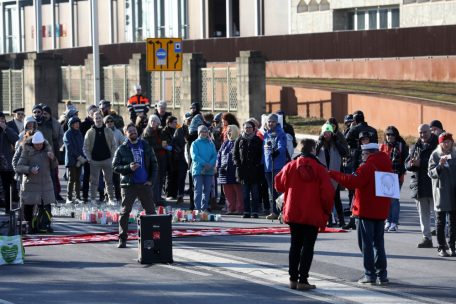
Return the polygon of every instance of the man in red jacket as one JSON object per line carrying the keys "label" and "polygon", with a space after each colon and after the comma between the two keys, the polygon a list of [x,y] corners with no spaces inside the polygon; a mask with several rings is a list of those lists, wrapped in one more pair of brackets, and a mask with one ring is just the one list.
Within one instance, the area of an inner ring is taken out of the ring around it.
{"label": "man in red jacket", "polygon": [[319,227],[324,228],[333,208],[334,190],[326,169],[315,156],[316,150],[316,144],[314,140],[305,138],[302,142],[301,156],[285,165],[275,178],[275,187],[277,191],[284,193],[284,202],[282,210],[283,219],[285,223],[289,224],[291,235],[291,244],[289,254],[289,261],[290,289],[307,290],[317,288],[309,283],[308,278],[314,252],[314,245],[317,238]]}
{"label": "man in red jacket", "polygon": [[380,197],[375,195],[375,171],[392,172],[392,164],[387,154],[378,151],[378,144],[374,143],[370,143],[361,146],[363,164],[356,171],[353,175],[330,170],[330,175],[335,181],[349,189],[355,189],[353,208],[353,214],[358,220],[358,241],[360,249],[363,255],[363,260],[365,271],[365,275],[357,282],[360,284],[376,284],[377,280],[379,285],[384,285],[388,283],[387,272],[387,260],[384,245],[384,222],[389,213],[391,198],[385,197]]}

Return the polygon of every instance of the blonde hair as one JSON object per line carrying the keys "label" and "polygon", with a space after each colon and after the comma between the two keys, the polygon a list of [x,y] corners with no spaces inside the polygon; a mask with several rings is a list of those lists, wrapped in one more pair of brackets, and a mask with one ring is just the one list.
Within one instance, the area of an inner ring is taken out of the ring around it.
{"label": "blonde hair", "polygon": [[227,130],[231,131],[231,136],[227,133],[228,138],[233,141],[237,139],[238,138],[240,133],[239,128],[235,125],[228,125]]}

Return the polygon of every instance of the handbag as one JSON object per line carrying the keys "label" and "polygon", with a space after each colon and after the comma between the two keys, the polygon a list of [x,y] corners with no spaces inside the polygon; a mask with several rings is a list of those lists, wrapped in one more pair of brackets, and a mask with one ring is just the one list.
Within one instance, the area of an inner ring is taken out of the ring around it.
{"label": "handbag", "polygon": [[24,264],[24,250],[21,235],[14,235],[12,236],[0,236],[0,265],[15,264]]}

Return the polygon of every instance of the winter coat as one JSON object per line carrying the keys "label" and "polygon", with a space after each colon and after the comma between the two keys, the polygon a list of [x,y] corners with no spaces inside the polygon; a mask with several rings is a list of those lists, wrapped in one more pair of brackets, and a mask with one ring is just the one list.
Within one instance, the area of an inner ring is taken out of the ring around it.
{"label": "winter coat", "polygon": [[[206,138],[199,138],[193,142],[190,148],[190,153],[192,161],[191,167],[191,171],[193,176],[202,175],[214,175],[214,171],[217,158],[217,153],[215,149],[215,146],[212,141]],[[204,167],[208,164],[207,168]]]}
{"label": "winter coat", "polygon": [[235,141],[227,140],[222,145],[217,155],[217,159],[216,166],[218,173],[218,180],[217,178],[219,184],[237,184],[236,177],[236,166],[234,162],[233,157]]}
{"label": "winter coat", "polygon": [[170,112],[164,112],[166,113],[162,116],[159,115],[158,110],[157,111],[156,109],[154,114],[160,119],[160,124],[162,128],[165,128],[167,124],[166,122],[168,117],[172,116],[172,113]]}
{"label": "winter coat", "polygon": [[264,135],[263,146],[263,156],[264,172],[270,173],[272,170],[276,171],[280,171],[285,165],[287,161],[287,140],[286,135],[282,128],[278,124],[273,132],[277,133],[275,138],[271,137],[272,131],[268,130]]}
{"label": "winter coat", "polygon": [[380,197],[375,195],[375,171],[392,172],[392,165],[388,156],[382,152],[379,152],[369,155],[365,163],[360,166],[356,171],[355,174],[346,174],[336,171],[330,171],[330,176],[343,186],[351,190],[355,189],[352,211],[353,215],[362,219],[375,220],[384,220],[388,217],[389,213],[391,198],[385,197]]}
{"label": "winter coat", "polygon": [[432,181],[432,187],[434,203],[434,209],[437,211],[456,211],[456,150],[454,147],[451,152],[451,159],[447,160],[448,166],[442,166],[439,164],[440,158],[444,155],[440,146],[438,146],[432,153],[429,160],[428,169],[428,174]]}
{"label": "winter coat", "polygon": [[282,212],[284,222],[289,223],[302,224],[320,227],[324,227],[333,208],[334,195],[335,191],[331,184],[326,168],[319,163],[315,156],[309,155],[305,157],[300,157],[288,163],[276,176],[274,181],[276,190],[284,193],[284,202]]}
{"label": "winter coat", "polygon": [[150,146],[154,151],[156,156],[157,157],[164,156],[166,155],[166,151],[162,146],[162,136],[161,138],[162,129],[158,128],[154,130],[149,126],[144,129],[142,137]]}
{"label": "winter coat", "polygon": [[[130,165],[134,161],[134,157],[130,147],[127,139],[116,151],[112,163],[114,172],[122,175],[120,183],[121,187],[127,187],[132,185],[131,179],[133,178],[134,171],[131,170]],[[148,174],[148,180],[152,183],[157,182],[157,175],[158,169],[157,160],[155,154],[153,150],[147,142],[141,139],[137,139],[142,142],[144,153],[144,159],[146,170]]]}
{"label": "winter coat", "polygon": [[5,171],[13,171],[12,163],[12,159],[14,154],[14,150],[15,144],[18,139],[18,134],[10,127],[6,126],[4,130],[0,127],[0,155],[1,155],[5,158],[6,164],[7,165],[6,170],[2,170]]}
{"label": "winter coat", "polygon": [[175,133],[174,134],[172,142],[173,148],[173,159],[176,160],[181,160],[185,159],[186,146],[186,138],[188,135],[188,128],[185,124],[181,127],[176,129]]}
{"label": "winter coat", "polygon": [[[433,197],[431,180],[428,174],[428,164],[431,153],[434,151],[438,144],[438,137],[432,134],[428,144],[423,143],[419,138],[417,142],[411,149],[409,156],[406,158],[405,163],[406,170],[412,172],[410,183],[410,187],[412,195],[412,198],[418,199],[421,198],[429,198]],[[411,158],[419,156],[420,162],[420,166],[412,166],[410,162]]]}
{"label": "winter coat", "polygon": [[[92,152],[96,135],[95,125],[93,125],[87,132],[84,139],[83,149],[85,157],[90,161],[91,161],[92,156]],[[116,150],[117,146],[114,138],[114,134],[112,130],[109,128],[104,127],[104,133],[106,141],[107,144],[110,151],[111,158],[112,158]]]}
{"label": "winter coat", "polygon": [[111,128],[112,132],[113,130],[114,139],[116,143],[117,147],[118,147],[125,142],[126,137],[124,135],[121,130],[120,130],[115,127]]}
{"label": "winter coat", "polygon": [[362,132],[368,132],[369,134],[370,142],[373,143],[378,143],[378,135],[376,129],[370,126],[365,122],[362,122],[357,125],[350,128],[346,135],[346,139],[350,149],[355,149],[359,148],[359,134]]}
{"label": "winter coat", "polygon": [[[317,146],[317,156],[319,160],[328,170],[341,171],[342,161],[342,157],[334,141],[331,140],[328,147],[323,144],[324,139],[323,138],[321,143],[319,142]],[[329,149],[329,162],[328,164],[326,158],[325,153],[326,149]],[[331,180],[331,182],[335,190],[337,187],[337,182],[333,180]]]}
{"label": "winter coat", "polygon": [[257,136],[253,134],[253,138],[248,139],[241,135],[235,142],[234,155],[233,153],[234,161],[236,168],[236,177],[237,181],[243,184],[258,184],[264,174],[263,172],[262,157],[263,151],[262,140]]}
{"label": "winter coat", "polygon": [[84,157],[83,148],[84,140],[81,131],[70,128],[65,132],[63,141],[65,146],[65,167],[72,167],[76,166],[77,160],[80,156]]}
{"label": "winter coat", "polygon": [[[49,145],[46,141],[41,151],[36,151],[31,142],[31,137],[23,144],[23,149],[16,168],[17,173],[24,174],[24,176],[21,187],[21,203],[27,205],[32,205],[41,204],[42,200],[45,205],[50,204],[55,202],[54,189],[51,177],[51,171],[57,167],[56,157],[54,160],[50,160],[47,154],[49,150]],[[38,173],[35,175],[31,173],[31,169],[35,166],[39,167]]]}
{"label": "winter coat", "polygon": [[387,154],[392,162],[392,167],[394,173],[398,174],[401,186],[404,180],[404,176],[406,171],[405,166],[405,160],[408,156],[409,152],[409,149],[406,143],[401,141],[396,141],[392,144],[388,143],[384,143],[379,145],[379,150]]}

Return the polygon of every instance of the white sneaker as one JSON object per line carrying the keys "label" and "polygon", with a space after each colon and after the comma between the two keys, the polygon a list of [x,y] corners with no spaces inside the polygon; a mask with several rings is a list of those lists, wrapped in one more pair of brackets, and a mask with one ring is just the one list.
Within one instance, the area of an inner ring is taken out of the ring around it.
{"label": "white sneaker", "polygon": [[73,201],[67,198],[65,202],[67,204],[72,204],[73,202]]}
{"label": "white sneaker", "polygon": [[391,223],[390,228],[389,226],[388,232],[396,232],[398,231],[398,227],[396,223]]}
{"label": "white sneaker", "polygon": [[384,231],[388,231],[391,225],[391,223],[387,222],[385,222]]}

